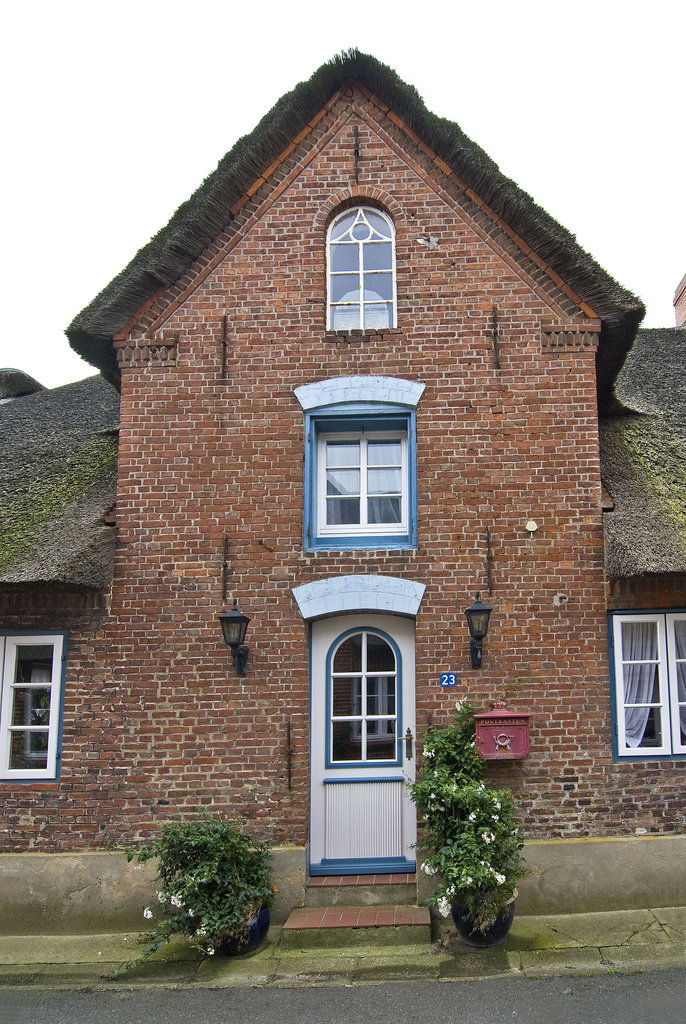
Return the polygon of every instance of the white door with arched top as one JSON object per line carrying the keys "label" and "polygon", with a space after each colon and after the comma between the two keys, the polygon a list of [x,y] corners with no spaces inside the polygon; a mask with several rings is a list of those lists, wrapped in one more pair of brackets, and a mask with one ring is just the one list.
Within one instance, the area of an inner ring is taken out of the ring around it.
{"label": "white door with arched top", "polygon": [[311,693],[311,791],[310,874],[330,874],[410,872],[415,870],[416,812],[407,790],[407,783],[414,780],[415,748],[415,626],[413,618],[360,613],[315,621],[312,625]]}

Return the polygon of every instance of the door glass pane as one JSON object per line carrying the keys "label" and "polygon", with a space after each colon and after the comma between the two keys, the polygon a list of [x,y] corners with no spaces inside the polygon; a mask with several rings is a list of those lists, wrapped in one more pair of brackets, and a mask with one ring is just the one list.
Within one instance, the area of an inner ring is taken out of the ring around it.
{"label": "door glass pane", "polygon": [[333,679],[333,690],[332,713],[333,717],[344,717],[357,716],[361,714],[361,682],[359,678],[342,677]]}
{"label": "door glass pane", "polygon": [[361,722],[341,722],[335,721],[332,725],[333,736],[332,741],[332,761],[362,761],[362,753]]}
{"label": "door glass pane", "polygon": [[395,678],[381,677],[377,679],[369,678],[367,686],[367,714],[371,716],[386,715],[395,715]]}
{"label": "door glass pane", "polygon": [[335,673],[344,672],[360,672],[362,669],[362,634],[358,633],[347,638],[338,648],[335,654],[333,664],[333,670]]}
{"label": "door glass pane", "polygon": [[374,634],[367,634],[367,672],[382,672],[386,671],[395,672],[395,656],[393,651],[389,644],[381,637]]}
{"label": "door glass pane", "polygon": [[[382,721],[378,723],[380,728],[379,733],[368,737],[367,744],[367,761],[395,760],[396,756],[395,729],[394,721],[385,722]],[[390,732],[383,731],[388,728]]]}

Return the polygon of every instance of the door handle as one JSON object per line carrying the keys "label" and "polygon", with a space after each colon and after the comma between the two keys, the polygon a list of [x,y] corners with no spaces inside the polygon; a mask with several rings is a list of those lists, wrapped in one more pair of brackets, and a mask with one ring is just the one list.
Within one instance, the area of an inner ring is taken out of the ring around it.
{"label": "door handle", "polygon": [[413,756],[413,736],[409,725],[403,738],[405,743],[405,756],[407,760],[412,760]]}

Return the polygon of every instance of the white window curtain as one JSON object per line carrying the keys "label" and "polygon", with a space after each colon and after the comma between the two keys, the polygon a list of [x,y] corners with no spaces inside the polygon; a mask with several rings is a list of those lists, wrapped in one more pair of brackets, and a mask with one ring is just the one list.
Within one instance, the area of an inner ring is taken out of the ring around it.
{"label": "white window curtain", "polygon": [[658,659],[657,626],[656,622],[646,621],[644,622],[626,622],[622,624],[622,633],[625,721],[625,737],[627,745],[631,747],[639,747],[642,743],[651,709],[649,705],[653,704],[658,680]]}
{"label": "white window curtain", "polygon": [[674,641],[676,661],[677,689],[677,698],[679,710],[679,718],[682,742],[686,741],[686,619],[677,619],[674,623]]}

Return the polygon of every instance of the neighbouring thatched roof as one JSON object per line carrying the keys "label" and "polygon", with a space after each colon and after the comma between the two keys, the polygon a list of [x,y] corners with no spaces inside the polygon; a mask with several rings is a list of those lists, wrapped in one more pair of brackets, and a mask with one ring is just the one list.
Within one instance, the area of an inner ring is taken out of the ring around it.
{"label": "neighbouring thatched roof", "polygon": [[686,573],[686,327],[640,331],[617,381],[617,395],[621,402],[635,413],[600,420],[602,480],[616,503],[614,511],[605,515],[605,555],[608,574],[613,578],[652,574]]}
{"label": "neighbouring thatched roof", "polygon": [[73,348],[115,382],[119,378],[111,340],[160,286],[174,283],[227,225],[231,208],[341,87],[356,79],[399,117],[504,221],[601,317],[603,326],[598,357],[599,391],[601,406],[611,402],[612,385],[645,311],[641,301],[616,283],[577,243],[576,238],[533,201],[529,195],[501,173],[497,165],[452,122],[428,112],[416,90],[371,56],[352,50],[321,66],[307,82],[301,83],[279,100],[251,133],[237,142],[192,197],[179,208],[166,226],[135,256],[129,265],[75,318],[66,333]]}
{"label": "neighbouring thatched roof", "polygon": [[103,522],[115,499],[119,399],[115,389],[99,375],[52,390],[43,390],[0,403],[0,583],[58,582],[99,588],[107,584],[111,576],[114,551],[114,530]]}
{"label": "neighbouring thatched roof", "polygon": [[44,389],[45,387],[28,374],[22,371],[12,368],[2,368],[0,371],[0,401],[11,399],[18,397],[35,393]]}

